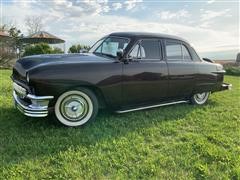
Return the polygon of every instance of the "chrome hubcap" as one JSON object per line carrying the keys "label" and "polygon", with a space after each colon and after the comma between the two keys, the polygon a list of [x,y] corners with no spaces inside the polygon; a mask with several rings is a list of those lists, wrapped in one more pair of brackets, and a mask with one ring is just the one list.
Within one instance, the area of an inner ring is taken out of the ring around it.
{"label": "chrome hubcap", "polygon": [[199,93],[194,95],[195,100],[199,103],[202,103],[206,101],[208,96],[208,93],[206,92],[202,93]]}
{"label": "chrome hubcap", "polygon": [[82,97],[78,95],[71,95],[73,96],[69,96],[64,99],[61,104],[61,112],[63,116],[67,119],[71,121],[78,121],[85,117],[88,111],[88,104],[86,100]]}
{"label": "chrome hubcap", "polygon": [[199,93],[201,94],[196,94],[196,97],[199,99],[203,99],[205,97],[206,93]]}

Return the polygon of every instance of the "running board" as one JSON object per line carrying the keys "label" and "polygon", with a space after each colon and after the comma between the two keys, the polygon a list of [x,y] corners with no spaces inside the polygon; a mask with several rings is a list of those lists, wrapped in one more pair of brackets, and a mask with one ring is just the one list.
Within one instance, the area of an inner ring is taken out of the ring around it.
{"label": "running board", "polygon": [[125,113],[129,112],[142,110],[147,109],[158,107],[170,105],[183,103],[187,103],[189,101],[178,101],[174,102],[166,103],[156,105],[146,106],[132,109],[124,110],[119,110],[115,112],[117,113]]}

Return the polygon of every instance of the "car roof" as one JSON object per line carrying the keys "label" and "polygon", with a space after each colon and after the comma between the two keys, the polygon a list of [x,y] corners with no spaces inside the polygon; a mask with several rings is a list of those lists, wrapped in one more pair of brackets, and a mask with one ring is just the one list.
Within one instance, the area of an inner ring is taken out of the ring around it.
{"label": "car roof", "polygon": [[164,38],[178,40],[183,41],[187,43],[189,43],[188,41],[180,37],[172,35],[165,34],[159,33],[142,32],[115,32],[108,35],[113,36],[119,36],[131,38],[133,37],[140,38]]}

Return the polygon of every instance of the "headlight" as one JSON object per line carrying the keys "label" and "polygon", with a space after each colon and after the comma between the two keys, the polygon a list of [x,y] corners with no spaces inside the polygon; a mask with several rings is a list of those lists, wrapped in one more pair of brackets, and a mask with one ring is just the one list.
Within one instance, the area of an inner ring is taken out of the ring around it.
{"label": "headlight", "polygon": [[223,66],[221,64],[217,64],[216,68],[218,72],[219,71],[222,71],[223,70]]}
{"label": "headlight", "polygon": [[28,74],[27,72],[26,79],[29,84],[29,73]]}

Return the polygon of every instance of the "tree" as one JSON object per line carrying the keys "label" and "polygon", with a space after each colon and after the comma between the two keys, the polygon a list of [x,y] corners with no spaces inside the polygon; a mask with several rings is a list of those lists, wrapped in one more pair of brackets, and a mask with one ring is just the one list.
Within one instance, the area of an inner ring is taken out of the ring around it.
{"label": "tree", "polygon": [[0,67],[3,68],[7,68],[11,66],[11,63],[10,63],[13,59],[17,58],[16,57],[15,53],[10,50],[11,51],[9,51],[4,48],[4,51],[2,47],[1,46],[0,57]]}
{"label": "tree", "polygon": [[22,48],[22,44],[20,40],[20,39],[23,35],[19,29],[15,26],[12,24],[5,24],[0,27],[1,31],[6,32],[7,32],[10,37],[11,38],[1,40],[0,43],[0,48],[1,46],[0,53],[0,66],[4,67],[8,67],[12,64],[11,61],[17,58],[17,49],[21,50]]}
{"label": "tree", "polygon": [[0,26],[0,31],[3,32],[7,31],[7,26],[8,25],[4,24]]}
{"label": "tree", "polygon": [[90,48],[90,47],[86,45],[82,45],[78,44],[77,45],[73,45],[69,48],[68,52],[71,53],[79,53],[83,50],[87,50],[87,52]]}
{"label": "tree", "polygon": [[23,36],[23,34],[21,34],[21,31],[15,27],[11,27],[8,31],[10,37],[12,37],[13,42],[13,46],[14,50],[20,49],[19,50],[21,51],[23,44],[20,40]]}
{"label": "tree", "polygon": [[25,49],[23,56],[37,55],[40,54],[50,54],[63,53],[63,51],[59,48],[55,47],[55,48],[50,47],[47,43],[37,43],[39,44],[30,45],[26,46]]}
{"label": "tree", "polygon": [[4,17],[2,17],[3,21],[2,24],[0,26],[0,31],[5,32],[7,32],[10,28],[15,27],[16,27],[14,22],[10,20],[6,21],[3,20],[7,19]]}
{"label": "tree", "polygon": [[28,32],[29,35],[37,32],[42,30],[43,26],[43,18],[40,16],[29,16],[25,18],[25,24],[27,28]]}

